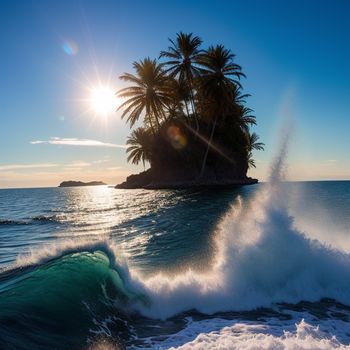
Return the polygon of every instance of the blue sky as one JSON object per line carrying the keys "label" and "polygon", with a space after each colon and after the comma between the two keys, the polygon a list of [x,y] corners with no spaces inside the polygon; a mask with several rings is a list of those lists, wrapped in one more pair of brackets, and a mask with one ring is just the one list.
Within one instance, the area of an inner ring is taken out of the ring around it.
{"label": "blue sky", "polygon": [[279,129],[285,119],[293,119],[293,134],[289,155],[289,179],[350,179],[350,114],[350,2],[346,0],[322,1],[180,1],[34,1],[0,1],[0,40],[1,44],[0,87],[0,187],[56,186],[60,182],[67,179],[102,180],[112,184],[119,182],[127,175],[143,169],[126,163],[125,149],[117,145],[125,145],[129,129],[120,118],[120,113],[113,113],[104,118],[92,109],[88,99],[93,88],[99,85],[107,85],[115,91],[123,86],[117,76],[131,69],[132,62],[147,56],[158,57],[159,52],[168,46],[168,37],[174,37],[177,31],[193,32],[204,40],[204,46],[221,43],[232,50],[247,76],[243,84],[246,92],[252,94],[247,103],[255,112],[258,123],[255,130],[266,145],[266,150],[255,155],[257,166],[250,174],[264,180],[267,176],[270,160],[278,149]]}

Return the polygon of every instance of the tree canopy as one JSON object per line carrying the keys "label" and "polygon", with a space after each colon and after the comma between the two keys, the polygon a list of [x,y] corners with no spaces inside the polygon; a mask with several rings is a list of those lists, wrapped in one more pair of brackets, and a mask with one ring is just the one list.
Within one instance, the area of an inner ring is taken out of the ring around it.
{"label": "tree canopy", "polygon": [[[119,108],[123,110],[122,117],[126,119],[131,128],[142,121],[143,125],[132,132],[127,142],[128,160],[135,164],[148,162],[152,165],[162,152],[166,152],[168,156],[181,157],[198,165],[202,176],[207,165],[208,157],[211,153],[232,161],[238,157],[246,162],[247,168],[255,165],[252,151],[263,150],[264,144],[258,141],[260,137],[250,129],[257,122],[252,110],[246,106],[246,99],[251,95],[243,93],[242,79],[246,77],[240,65],[235,62],[236,55],[222,45],[210,45],[207,49],[202,48],[202,39],[194,34],[179,32],[174,40],[169,38],[170,45],[167,50],[161,51],[158,60],[147,57],[133,63],[134,73],[125,73],[119,77],[130,85],[118,91],[117,95],[125,100]],[[177,130],[175,134],[168,130]],[[164,138],[168,143],[164,143]]]}

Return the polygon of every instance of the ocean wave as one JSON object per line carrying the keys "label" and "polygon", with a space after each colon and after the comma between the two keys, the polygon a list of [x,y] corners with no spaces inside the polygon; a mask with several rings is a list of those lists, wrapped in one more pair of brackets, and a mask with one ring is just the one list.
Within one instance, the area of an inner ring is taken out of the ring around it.
{"label": "ocean wave", "polygon": [[65,221],[65,218],[59,215],[40,215],[29,218],[21,219],[20,220],[6,219],[0,219],[0,226],[3,225],[29,225],[35,223],[43,223],[41,224],[50,223],[61,223]]}
{"label": "ocean wave", "polygon": [[3,225],[25,225],[30,224],[26,221],[14,220],[3,219],[0,219],[0,226]]}
{"label": "ocean wave", "polygon": [[32,221],[45,223],[50,222],[56,222],[58,223],[63,221],[61,220],[65,218],[60,215],[41,215],[33,217],[30,220]]}
{"label": "ocean wave", "polygon": [[[176,315],[181,319],[197,310],[203,314],[214,314],[227,311],[252,310],[263,306],[275,308],[281,303],[297,303],[302,300],[317,301],[325,297],[331,297],[345,304],[350,301],[350,255],[308,238],[307,234],[299,231],[288,211],[288,198],[280,182],[265,184],[249,202],[238,199],[218,224],[214,237],[216,250],[213,264],[206,272],[200,273],[189,269],[170,275],[164,273],[146,277],[132,267],[118,245],[109,240],[70,240],[45,246],[29,254],[19,257],[15,265],[0,274],[0,323],[4,324],[0,338],[16,341],[15,333],[22,334],[25,328],[35,335],[35,329],[45,329],[45,321],[51,323],[46,335],[47,343],[61,349],[65,340],[72,347],[87,340],[66,329],[84,329],[85,334],[104,336],[126,342],[133,337],[134,322],[145,324],[151,322],[149,318],[142,318],[138,312],[154,319],[164,319]],[[195,322],[176,333],[169,332],[161,337],[157,336],[151,339],[138,339],[141,348],[153,347],[188,349],[215,348],[219,344],[224,348],[256,348],[257,344],[266,344],[265,348],[278,347],[287,349],[306,348],[329,349],[333,348],[346,349],[347,334],[336,334],[336,329],[348,329],[341,320],[330,319],[336,327],[323,330],[317,328],[319,323],[325,328],[325,321],[321,318],[299,322],[300,318],[285,324],[277,318],[275,329],[272,323],[243,323],[238,320],[226,320],[225,327],[219,320],[208,317],[206,321]],[[59,346],[55,337],[56,326],[63,323],[65,339],[59,338]],[[17,326],[6,329],[7,320],[16,320]],[[21,319],[20,315],[32,313],[33,307],[35,311],[34,320],[29,316]],[[309,311],[315,310],[315,304],[302,309]],[[271,317],[258,312],[259,319]],[[162,323],[153,326],[159,331]],[[11,295],[16,295],[16,300],[11,301]]]}
{"label": "ocean wave", "polygon": [[[106,247],[101,244],[85,244],[84,248],[69,248],[56,250],[56,254],[37,256],[36,261],[27,259],[26,263],[18,264],[10,269],[4,270],[0,273],[0,349],[19,349],[76,348],[85,342],[91,330],[98,327],[99,319],[103,319],[108,315],[114,314],[115,337],[120,333],[125,339],[129,338],[128,329],[125,325],[127,321],[130,306],[134,303],[147,303],[147,297],[129,290],[124,281],[124,269],[113,262],[114,257],[107,248],[106,252],[98,249]],[[40,335],[45,331],[45,339]],[[116,318],[116,314],[120,314],[120,319]]]}

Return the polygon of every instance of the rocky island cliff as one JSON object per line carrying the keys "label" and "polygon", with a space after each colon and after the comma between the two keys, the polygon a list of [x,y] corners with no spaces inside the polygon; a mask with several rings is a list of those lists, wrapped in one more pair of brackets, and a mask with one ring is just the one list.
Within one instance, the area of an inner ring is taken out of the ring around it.
{"label": "rocky island cliff", "polygon": [[[127,177],[125,182],[117,185],[116,188],[125,189],[145,188],[150,189],[183,188],[210,186],[225,186],[255,184],[259,180],[251,178],[246,175],[249,165],[244,153],[233,151],[230,146],[230,142],[225,143],[225,130],[218,126],[211,140],[211,146],[207,153],[205,165],[203,167],[203,159],[207,150],[207,143],[198,137],[194,137],[193,132],[187,129],[183,121],[179,120],[175,121],[174,120],[163,125],[160,131],[156,136],[152,136],[152,140],[149,151],[152,155],[149,169],[138,174],[134,174]],[[200,125],[202,135],[206,135],[207,125]],[[244,137],[240,142],[244,143]]]}
{"label": "rocky island cliff", "polygon": [[226,187],[247,185],[256,184],[259,180],[248,177],[240,179],[238,178],[216,176],[200,179],[194,178],[182,179],[178,177],[164,178],[157,180],[153,178],[151,169],[148,170],[140,173],[131,175],[126,178],[126,181],[114,187],[118,189],[136,189],[140,188],[147,189],[182,189],[202,187]]}

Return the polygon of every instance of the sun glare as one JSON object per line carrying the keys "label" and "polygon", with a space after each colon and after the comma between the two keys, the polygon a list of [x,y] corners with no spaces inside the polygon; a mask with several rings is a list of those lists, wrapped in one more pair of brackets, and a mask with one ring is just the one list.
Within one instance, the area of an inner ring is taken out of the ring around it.
{"label": "sun glare", "polygon": [[105,116],[110,113],[114,111],[117,107],[117,97],[116,97],[114,92],[110,88],[106,87],[98,87],[93,89],[92,88],[90,99],[91,104],[96,113],[100,115]]}

